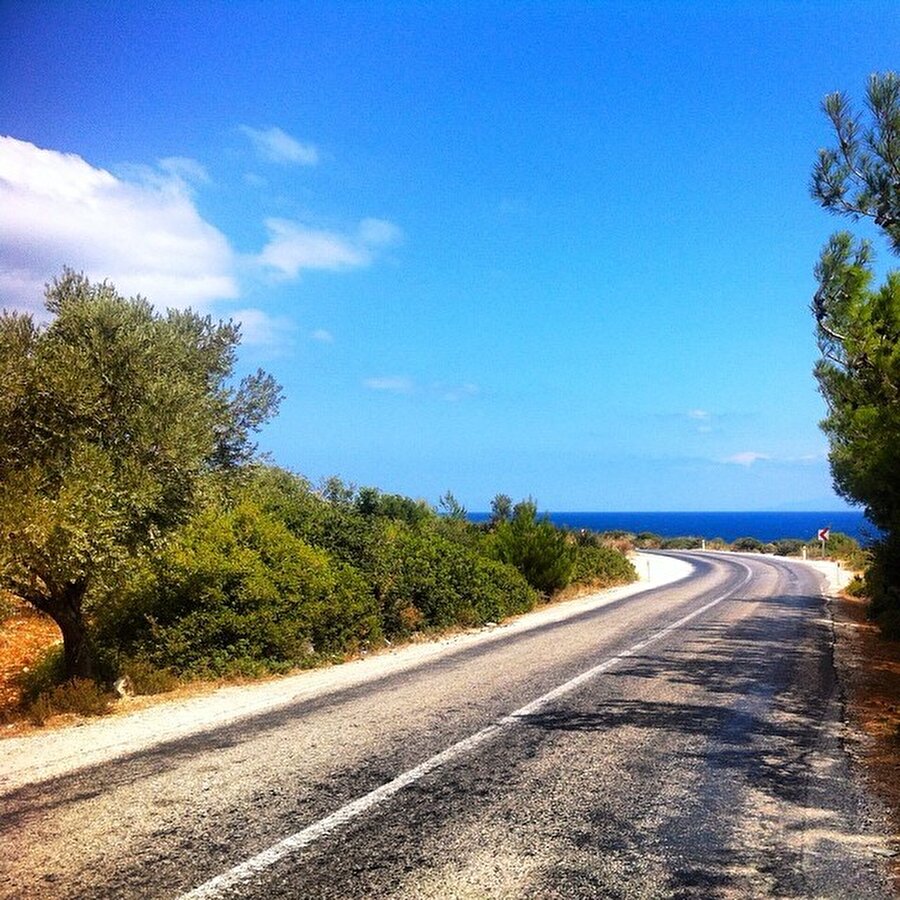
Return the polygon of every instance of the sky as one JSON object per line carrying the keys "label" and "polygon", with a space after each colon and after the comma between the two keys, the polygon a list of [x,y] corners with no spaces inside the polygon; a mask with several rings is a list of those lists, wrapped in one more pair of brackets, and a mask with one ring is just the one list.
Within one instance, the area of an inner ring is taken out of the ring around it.
{"label": "sky", "polygon": [[[434,502],[448,489],[470,510],[485,510],[496,493],[535,498],[547,510],[738,510],[843,508],[831,487],[825,438],[817,426],[826,411],[811,373],[817,354],[810,308],[817,253],[833,230],[859,227],[823,212],[808,195],[816,149],[832,143],[820,100],[839,89],[861,104],[869,73],[900,68],[900,6],[895,2],[370,3],[1,1],[0,6],[0,306],[43,314],[43,286],[67,266],[165,307],[186,307],[243,323],[238,376],[263,366],[284,386],[281,411],[258,438],[274,462],[317,481],[331,475]],[[875,235],[882,267],[893,261]]]}

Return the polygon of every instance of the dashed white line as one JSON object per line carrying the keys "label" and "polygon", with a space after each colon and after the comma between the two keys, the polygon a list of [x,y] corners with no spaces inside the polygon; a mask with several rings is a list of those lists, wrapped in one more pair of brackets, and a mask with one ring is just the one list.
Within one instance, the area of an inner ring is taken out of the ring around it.
{"label": "dashed white line", "polygon": [[541,710],[551,702],[567,694],[643,649],[657,642],[742,589],[752,578],[751,568],[739,563],[748,572],[740,585],[616,655],[605,660],[508,715],[449,747],[387,783],[347,804],[328,816],[287,837],[265,850],[181,896],[180,900],[211,900],[248,881],[286,857],[299,851],[377,806],[433,771],[455,760],[511,728],[521,724],[523,720]]}

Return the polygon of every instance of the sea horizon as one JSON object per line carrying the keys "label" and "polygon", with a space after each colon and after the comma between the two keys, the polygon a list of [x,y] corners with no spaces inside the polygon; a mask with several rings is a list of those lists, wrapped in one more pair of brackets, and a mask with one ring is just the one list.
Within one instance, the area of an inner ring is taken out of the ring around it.
{"label": "sea horizon", "polygon": [[[710,540],[720,538],[730,542],[742,537],[752,537],[765,542],[786,539],[813,540],[820,528],[829,527],[832,531],[846,534],[865,545],[877,539],[878,531],[861,510],[755,511],[683,511],[673,512],[649,511],[549,511],[545,513],[556,526],[577,529],[586,529],[599,532],[621,530],[634,533],[651,532],[665,538],[692,536]],[[490,519],[490,512],[472,512],[468,517],[476,523]]]}

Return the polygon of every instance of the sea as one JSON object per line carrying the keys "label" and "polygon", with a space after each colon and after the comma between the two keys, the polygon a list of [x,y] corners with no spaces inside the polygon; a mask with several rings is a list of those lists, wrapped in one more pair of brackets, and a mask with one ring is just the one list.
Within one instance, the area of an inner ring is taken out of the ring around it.
{"label": "sea", "polygon": [[[878,530],[857,510],[818,512],[614,512],[548,512],[550,520],[559,527],[597,531],[623,530],[634,533],[649,532],[665,537],[695,536],[709,539],[720,538],[730,542],[742,537],[753,537],[765,543],[783,538],[814,539],[819,529],[827,527],[846,534],[865,545],[871,543],[879,537]],[[490,518],[490,513],[471,513],[469,517],[474,521],[484,521]]]}

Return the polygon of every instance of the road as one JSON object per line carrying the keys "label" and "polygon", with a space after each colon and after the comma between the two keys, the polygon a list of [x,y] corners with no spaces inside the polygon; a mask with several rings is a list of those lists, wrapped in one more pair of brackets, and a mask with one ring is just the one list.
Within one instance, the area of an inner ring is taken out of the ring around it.
{"label": "road", "polygon": [[690,578],[574,614],[570,618],[453,649],[405,670],[341,687],[214,728],[6,790],[0,798],[0,897],[537,897],[889,897],[875,807],[855,779],[842,743],[841,702],[832,660],[832,631],[818,573],[802,564],[761,557],[679,553],[695,567]]}

